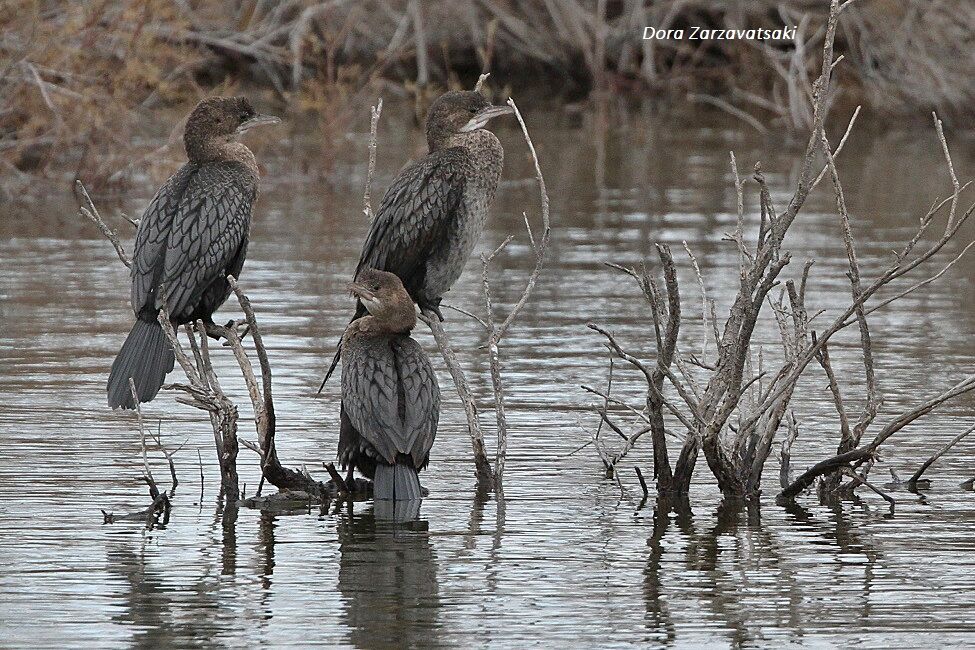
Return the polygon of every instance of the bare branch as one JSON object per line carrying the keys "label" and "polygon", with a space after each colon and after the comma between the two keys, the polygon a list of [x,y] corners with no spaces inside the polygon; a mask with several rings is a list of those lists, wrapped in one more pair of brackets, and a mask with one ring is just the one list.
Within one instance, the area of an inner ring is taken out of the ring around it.
{"label": "bare branch", "polygon": [[76,180],[76,187],[79,193],[85,202],[85,205],[79,207],[79,213],[92,221],[112,244],[120,260],[127,268],[131,268],[131,261],[124,249],[116,232],[103,221],[88,192],[81,180]]}
{"label": "bare branch", "polygon": [[946,402],[957,397],[975,390],[975,375],[970,375],[947,390],[928,400],[896,418],[877,434],[873,441],[858,448],[821,461],[805,472],[780,493],[778,497],[788,499],[793,498],[812,484],[815,479],[824,474],[835,471],[846,465],[856,462],[863,462],[873,457],[881,444],[902,429]]}
{"label": "bare branch", "polygon": [[934,112],[932,114],[937,133],[946,161],[954,192],[951,198],[951,203],[948,220],[946,226],[946,232],[950,230],[954,224],[958,199],[961,189],[958,180],[956,176],[946,140],[944,135],[942,122]]}
{"label": "bare branch", "polygon": [[140,435],[141,450],[145,477],[150,489],[150,493],[154,499],[159,493],[158,489],[150,468],[147,455],[146,435],[143,420],[139,396],[134,381],[130,376],[129,381],[130,391],[134,401],[137,418],[137,424]]}
{"label": "bare branch", "polygon": [[908,487],[913,490],[916,489],[918,482],[925,471],[936,461],[949,451],[953,447],[967,436],[975,431],[975,426],[972,426],[957,435],[937,452],[924,462],[908,481]]}
{"label": "bare branch", "polygon": [[[847,139],[851,132],[854,124],[861,110],[861,106],[858,105],[855,110],[840,141],[832,154],[833,159],[837,158],[842,151]],[[813,190],[818,185],[829,169],[829,165],[827,162],[817,176],[812,185]]]}
{"label": "bare branch", "polygon": [[543,267],[546,252],[550,241],[551,233],[549,210],[549,199],[546,189],[544,178],[540,167],[535,149],[522,116],[513,99],[509,98],[507,103],[514,110],[514,114],[519,123],[524,138],[531,154],[535,168],[541,203],[541,215],[543,226],[542,236],[535,250],[536,256],[536,263],[527,282],[522,295],[504,320],[492,335],[492,340],[498,344],[530,297]]}
{"label": "bare branch", "polygon": [[372,182],[375,171],[376,163],[378,124],[384,103],[381,97],[375,106],[371,107],[370,134],[370,138],[368,147],[369,153],[369,161],[363,199],[363,211],[368,220],[372,221],[374,216],[371,204],[371,199],[370,195]]}
{"label": "bare branch", "polygon": [[454,382],[456,390],[464,408],[468,424],[468,430],[472,445],[474,456],[476,475],[479,485],[490,485],[493,479],[493,475],[485,450],[484,437],[477,414],[477,408],[472,396],[469,385],[440,321],[438,316],[431,311],[423,311],[419,319],[428,325],[440,350],[441,354]]}
{"label": "bare branch", "polygon": [[478,322],[485,330],[490,331],[491,328],[488,325],[481,317],[469,311],[462,308],[447,304],[441,303],[441,309],[449,309],[465,315]]}

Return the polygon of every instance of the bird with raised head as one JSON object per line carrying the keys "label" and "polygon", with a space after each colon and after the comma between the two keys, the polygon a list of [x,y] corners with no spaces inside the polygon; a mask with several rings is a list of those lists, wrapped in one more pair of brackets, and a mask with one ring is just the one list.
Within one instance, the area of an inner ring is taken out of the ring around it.
{"label": "bird with raised head", "polygon": [[422,498],[418,474],[428,463],[438,424],[440,395],[437,379],[428,357],[410,334],[417,322],[414,304],[400,279],[393,273],[366,268],[361,270],[349,289],[367,310],[367,315],[351,322],[341,339],[344,358],[342,376],[341,419],[338,458],[343,468],[348,470],[348,484],[356,470],[374,481],[374,498],[378,500],[414,500]]}
{"label": "bird with raised head", "polygon": [[[365,269],[377,269],[392,272],[400,278],[412,299],[423,309],[431,310],[443,321],[440,304],[444,295],[459,277],[483,230],[500,178],[505,154],[498,138],[485,128],[493,117],[513,113],[511,106],[492,106],[479,91],[451,91],[440,96],[431,106],[426,121],[426,138],[430,153],[402,169],[384,194],[366,237],[355,273],[355,279]],[[340,346],[323,381],[322,388],[341,358]],[[353,319],[362,317],[367,310],[360,300]]]}
{"label": "bird with raised head", "polygon": [[203,99],[193,110],[186,123],[183,140],[188,161],[158,190],[143,213],[136,233],[131,270],[131,305],[137,320],[113,363],[107,386],[109,407],[135,408],[128,380],[133,379],[140,402],[152,401],[174,364],[174,354],[157,319],[161,306],[166,309],[174,326],[200,320],[212,325],[212,315],[231,293],[226,277],[239,275],[247,252],[251,215],[258,193],[259,173],[255,155],[237,138],[252,127],[280,122],[276,117],[258,114],[245,97]]}

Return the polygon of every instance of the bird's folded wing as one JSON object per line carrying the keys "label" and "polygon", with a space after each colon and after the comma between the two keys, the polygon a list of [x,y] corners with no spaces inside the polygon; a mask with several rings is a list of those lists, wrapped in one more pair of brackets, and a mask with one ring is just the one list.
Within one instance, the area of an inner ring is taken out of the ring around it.
{"label": "bird's folded wing", "polygon": [[452,222],[456,218],[463,194],[465,179],[463,172],[469,165],[468,155],[462,148],[449,148],[431,154],[407,167],[396,177],[384,195],[366,238],[355,275],[365,268],[376,268],[394,273],[402,279],[408,290],[416,290],[415,279],[422,277],[425,263],[434,248],[441,243]]}
{"label": "bird's folded wing", "polygon": [[200,297],[212,282],[223,277],[247,238],[252,207],[256,192],[256,183],[239,162],[210,163],[200,168],[192,177],[174,216],[166,250],[162,277],[165,305],[171,314],[185,314],[192,311]]}
{"label": "bird's folded wing", "polygon": [[136,233],[131,270],[132,283],[131,290],[131,304],[137,315],[146,307],[155,310],[155,291],[162,273],[165,254],[173,219],[178,210],[180,202],[189,182],[196,170],[196,165],[186,164],[159,189],[143,213]]}
{"label": "bird's folded wing", "polygon": [[422,465],[434,442],[439,416],[439,407],[440,393],[436,376],[428,357],[419,344],[411,338],[403,338],[397,342],[400,377],[403,388],[405,403],[405,418],[403,424],[403,450],[412,455],[416,466]]}
{"label": "bird's folded wing", "polygon": [[342,400],[343,408],[352,425],[364,439],[368,441],[387,462],[395,464],[398,452],[408,452],[397,444],[402,438],[402,429],[398,414],[399,399],[396,372],[391,354],[370,354],[365,349],[353,349],[345,356],[342,378]]}

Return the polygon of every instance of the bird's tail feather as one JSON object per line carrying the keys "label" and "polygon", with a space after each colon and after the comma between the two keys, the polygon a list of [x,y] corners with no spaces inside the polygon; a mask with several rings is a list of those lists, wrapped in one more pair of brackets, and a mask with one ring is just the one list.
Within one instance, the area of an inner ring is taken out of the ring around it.
{"label": "bird's tail feather", "polygon": [[173,370],[175,359],[172,348],[166,338],[161,326],[158,322],[137,320],[113,363],[107,386],[108,405],[113,408],[135,409],[135,405],[129,385],[129,378],[133,379],[140,402],[150,402],[157,394],[165,379],[166,374]]}
{"label": "bird's tail feather", "polygon": [[332,375],[340,360],[341,356],[341,339],[337,345],[334,357],[318,390],[319,395],[322,392],[328,380]]}
{"label": "bird's tail feather", "polygon": [[376,521],[389,522],[396,524],[402,524],[415,521],[419,518],[419,512],[422,501],[418,499],[416,500],[405,501],[379,500],[374,502],[373,513]]}
{"label": "bird's tail feather", "polygon": [[[332,361],[318,390],[318,393],[321,394],[327,382],[335,370],[341,358],[341,354],[342,340],[340,339],[336,347],[336,351]],[[351,323],[367,314],[367,311],[361,302],[358,302],[355,314],[350,321]]]}
{"label": "bird's tail feather", "polygon": [[374,479],[374,499],[379,500],[394,500],[399,501],[418,500],[422,497],[417,471],[409,464],[398,463],[394,465],[390,465],[383,463],[377,463]]}

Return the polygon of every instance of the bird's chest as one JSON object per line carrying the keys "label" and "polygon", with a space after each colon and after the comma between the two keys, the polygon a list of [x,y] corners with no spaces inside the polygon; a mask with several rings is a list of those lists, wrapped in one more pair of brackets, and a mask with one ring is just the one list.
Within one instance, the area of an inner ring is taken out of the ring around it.
{"label": "bird's chest", "polygon": [[432,256],[428,264],[426,287],[428,296],[432,298],[441,297],[460,276],[484,229],[501,174],[502,155],[499,144],[496,151],[493,147],[480,153],[488,155],[473,156],[474,163],[467,174],[464,191],[457,213],[443,246]]}

